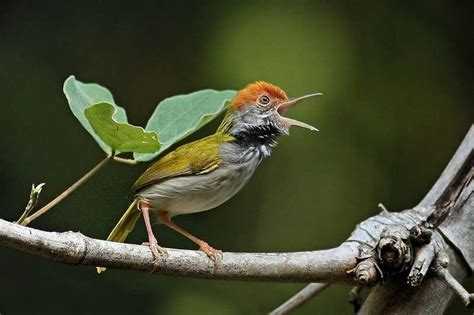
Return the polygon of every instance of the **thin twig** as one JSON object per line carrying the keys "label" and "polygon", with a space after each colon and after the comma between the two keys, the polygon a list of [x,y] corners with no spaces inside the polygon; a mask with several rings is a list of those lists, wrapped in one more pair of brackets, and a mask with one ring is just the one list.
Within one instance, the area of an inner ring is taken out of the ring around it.
{"label": "thin twig", "polygon": [[287,314],[297,308],[301,306],[328,287],[331,285],[328,283],[310,283],[305,287],[284,303],[270,313],[270,315],[280,315]]}
{"label": "thin twig", "polygon": [[474,304],[474,294],[468,292],[451,274],[446,268],[438,267],[434,269],[435,274],[450,287],[457,296],[461,298],[466,307],[472,307]]}
{"label": "thin twig", "polygon": [[364,288],[364,286],[360,285],[356,285],[350,290],[349,295],[349,303],[351,303],[352,304],[354,309],[354,313],[357,313],[360,309],[363,303],[362,298],[362,292]]}
{"label": "thin twig", "polygon": [[383,205],[385,204],[379,203],[378,206],[381,210],[382,212],[389,213],[389,212],[385,206]]}
{"label": "thin twig", "polygon": [[23,213],[16,223],[21,224],[31,212],[37,204],[38,202],[39,196],[45,183],[42,183],[35,187],[33,183],[31,189],[28,203]]}
{"label": "thin twig", "polygon": [[37,218],[42,215],[48,211],[64,199],[84,183],[94,175],[110,161],[114,158],[112,156],[108,156],[95,166],[88,172],[63,192],[50,202],[37,211],[32,215],[24,219],[20,224],[24,225],[26,226]]}

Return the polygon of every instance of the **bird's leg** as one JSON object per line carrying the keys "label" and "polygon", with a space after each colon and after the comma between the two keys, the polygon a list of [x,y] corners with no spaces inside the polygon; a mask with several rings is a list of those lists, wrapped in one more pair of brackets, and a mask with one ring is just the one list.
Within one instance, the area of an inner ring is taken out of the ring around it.
{"label": "bird's leg", "polygon": [[154,235],[152,230],[149,212],[150,210],[150,206],[148,203],[144,202],[140,202],[139,207],[143,215],[144,220],[148,236],[148,245],[152,253],[154,259],[153,262],[155,268],[157,267],[159,258],[159,254],[161,253],[163,254],[167,252],[166,249],[163,248],[159,246],[157,241]]}
{"label": "bird's leg", "polygon": [[168,215],[168,212],[164,211],[159,211],[158,215],[162,223],[166,225],[181,234],[189,239],[195,243],[199,246],[199,250],[203,251],[212,261],[217,262],[221,258],[223,254],[221,250],[215,249],[206,242],[196,237],[185,230],[171,221]]}

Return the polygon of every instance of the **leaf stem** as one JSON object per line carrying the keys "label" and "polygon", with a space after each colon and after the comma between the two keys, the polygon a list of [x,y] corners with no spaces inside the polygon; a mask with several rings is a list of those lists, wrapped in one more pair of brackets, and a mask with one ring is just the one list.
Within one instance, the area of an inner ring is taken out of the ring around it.
{"label": "leaf stem", "polygon": [[54,199],[46,205],[44,206],[33,214],[24,219],[20,224],[26,226],[34,220],[48,211],[64,199],[84,183],[94,175],[110,161],[114,159],[113,155],[108,156],[95,166],[88,172],[68,188]]}

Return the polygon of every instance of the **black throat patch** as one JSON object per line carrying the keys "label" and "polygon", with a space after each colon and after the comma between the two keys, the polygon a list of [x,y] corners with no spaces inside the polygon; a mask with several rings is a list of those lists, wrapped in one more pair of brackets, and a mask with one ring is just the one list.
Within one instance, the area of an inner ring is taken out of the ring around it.
{"label": "black throat patch", "polygon": [[276,145],[276,137],[282,134],[278,128],[272,124],[265,124],[267,125],[248,126],[245,128],[243,128],[233,135],[236,139],[239,144],[242,144],[254,146],[267,145],[272,147],[272,146]]}

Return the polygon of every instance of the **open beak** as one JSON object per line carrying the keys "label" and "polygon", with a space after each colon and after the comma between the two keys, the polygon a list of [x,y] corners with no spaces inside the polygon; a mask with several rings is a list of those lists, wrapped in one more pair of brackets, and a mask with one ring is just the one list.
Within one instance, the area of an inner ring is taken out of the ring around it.
{"label": "open beak", "polygon": [[280,104],[277,109],[278,113],[280,114],[280,118],[282,122],[289,126],[297,126],[309,129],[313,131],[319,131],[318,129],[312,126],[294,119],[289,118],[282,116],[287,110],[303,100],[317,96],[321,96],[323,94],[321,93],[313,93],[315,94],[310,94],[295,98],[289,100]]}

